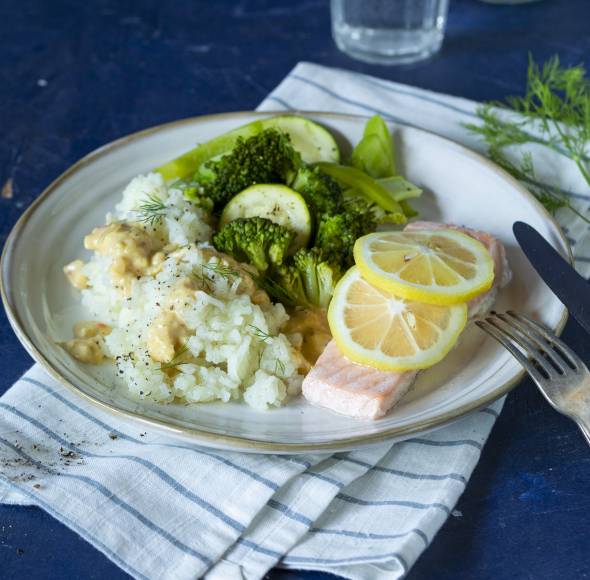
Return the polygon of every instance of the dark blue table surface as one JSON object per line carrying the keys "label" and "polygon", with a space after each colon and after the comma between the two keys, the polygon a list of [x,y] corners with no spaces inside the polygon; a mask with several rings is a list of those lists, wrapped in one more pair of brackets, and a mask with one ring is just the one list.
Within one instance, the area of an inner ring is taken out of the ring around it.
{"label": "dark blue table surface", "polygon": [[[12,198],[0,197],[0,238],[2,243],[21,212],[51,180],[88,151],[125,134],[174,119],[208,113],[254,108],[300,59],[356,70],[397,81],[478,100],[500,99],[522,89],[528,50],[539,60],[557,52],[565,63],[590,62],[590,0],[547,0],[517,7],[487,5],[476,0],[452,0],[447,35],[442,52],[431,60],[412,66],[388,68],[360,64],[337,52],[330,38],[328,0],[155,1],[120,0],[80,2],[76,0],[5,0],[0,3],[0,187],[12,179]],[[413,580],[590,578],[590,452],[574,425],[547,406],[528,379],[511,394],[483,452],[482,458],[454,513],[408,576]],[[0,578],[52,579],[73,578],[122,578],[127,576],[91,546],[39,509],[1,506],[0,511]],[[0,326],[0,394],[32,363],[1,313]],[[564,338],[590,361],[589,338],[571,321]],[[275,571],[269,577],[291,579],[330,578],[323,574]]]}

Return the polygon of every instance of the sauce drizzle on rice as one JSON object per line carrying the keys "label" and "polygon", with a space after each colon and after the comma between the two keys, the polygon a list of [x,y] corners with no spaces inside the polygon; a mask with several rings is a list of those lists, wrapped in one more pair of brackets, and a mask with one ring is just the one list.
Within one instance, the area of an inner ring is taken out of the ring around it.
{"label": "sauce drizzle on rice", "polygon": [[[133,397],[160,402],[200,402],[244,399],[251,406],[261,409],[282,405],[290,396],[300,393],[302,354],[281,330],[289,318],[282,304],[272,304],[266,293],[255,284],[251,267],[238,262],[208,246],[212,231],[207,213],[185,199],[181,190],[166,186],[160,175],[150,174],[133,179],[123,193],[123,198],[104,226],[96,228],[85,238],[85,247],[94,253],[87,263],[76,261],[66,267],[67,278],[81,291],[82,303],[95,318],[111,329],[109,333],[75,338],[62,345],[81,362],[96,364],[110,358],[115,361],[118,375]],[[160,219],[150,222],[138,221],[139,209],[146,198],[157,198],[161,203]],[[263,341],[251,328],[259,329],[264,335]]]}
{"label": "sauce drizzle on rice", "polygon": [[130,296],[133,280],[140,276],[151,275],[157,272],[165,257],[165,253],[161,251],[163,243],[158,238],[150,234],[146,228],[138,225],[125,223],[112,223],[105,226],[96,228],[84,238],[84,247],[89,250],[94,250],[98,255],[108,256],[112,259],[110,269],[111,280],[116,288],[121,288],[126,296]]}

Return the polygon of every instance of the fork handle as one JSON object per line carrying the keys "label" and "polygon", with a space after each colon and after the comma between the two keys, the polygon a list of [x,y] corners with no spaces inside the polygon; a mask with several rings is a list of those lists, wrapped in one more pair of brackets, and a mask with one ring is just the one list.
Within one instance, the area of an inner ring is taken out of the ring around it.
{"label": "fork handle", "polygon": [[581,401],[577,401],[576,409],[569,415],[577,424],[589,445],[590,445],[590,382],[587,378],[585,382],[586,391],[585,396]]}
{"label": "fork handle", "polygon": [[576,422],[587,442],[590,446],[590,417],[577,417]]}

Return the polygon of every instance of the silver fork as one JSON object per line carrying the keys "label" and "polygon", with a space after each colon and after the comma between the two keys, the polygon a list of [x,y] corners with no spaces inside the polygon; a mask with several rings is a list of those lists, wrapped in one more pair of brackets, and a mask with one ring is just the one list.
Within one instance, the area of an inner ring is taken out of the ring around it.
{"label": "silver fork", "polygon": [[477,325],[501,344],[518,360],[534,381],[548,402],[559,412],[569,417],[576,422],[590,445],[590,372],[580,357],[550,331],[527,316],[511,311],[500,313],[492,312],[488,315],[475,321]]}

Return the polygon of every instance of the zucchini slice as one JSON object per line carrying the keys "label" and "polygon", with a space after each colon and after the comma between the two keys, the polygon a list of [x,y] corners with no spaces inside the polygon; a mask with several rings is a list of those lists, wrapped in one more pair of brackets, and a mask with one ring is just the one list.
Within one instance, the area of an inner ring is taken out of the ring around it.
{"label": "zucchini slice", "polygon": [[244,190],[231,199],[222,212],[219,228],[238,218],[259,217],[266,218],[295,232],[296,236],[290,249],[290,254],[308,244],[311,233],[311,217],[306,202],[300,194],[286,186],[271,184],[256,184]]}
{"label": "zucchini slice", "polygon": [[286,133],[290,136],[293,147],[300,153],[304,162],[310,164],[321,162],[339,163],[340,157],[340,150],[334,138],[330,132],[321,125],[303,117],[291,115],[293,116],[281,116],[269,118],[262,121],[264,128],[274,128]]}

